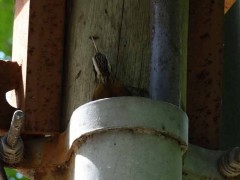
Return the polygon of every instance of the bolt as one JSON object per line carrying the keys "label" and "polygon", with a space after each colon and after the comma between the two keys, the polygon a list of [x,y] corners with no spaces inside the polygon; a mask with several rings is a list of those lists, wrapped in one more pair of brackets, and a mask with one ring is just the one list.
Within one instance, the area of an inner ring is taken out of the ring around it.
{"label": "bolt", "polygon": [[24,119],[24,113],[20,110],[18,110],[14,112],[12,120],[9,131],[8,132],[6,136],[1,137],[0,142],[0,158],[6,163],[12,164],[17,163],[21,160],[23,156],[24,146],[23,142],[20,136],[20,133],[23,125]]}
{"label": "bolt", "polygon": [[240,175],[240,148],[238,147],[236,147],[229,151],[228,151],[221,156],[218,163],[218,168],[221,174],[222,174],[227,177],[235,177],[239,175]]}
{"label": "bolt", "polygon": [[14,112],[10,128],[7,135],[7,139],[6,140],[8,144],[10,147],[14,147],[16,144],[20,136],[20,133],[23,125],[23,121],[24,115],[22,111],[20,110],[18,110]]}

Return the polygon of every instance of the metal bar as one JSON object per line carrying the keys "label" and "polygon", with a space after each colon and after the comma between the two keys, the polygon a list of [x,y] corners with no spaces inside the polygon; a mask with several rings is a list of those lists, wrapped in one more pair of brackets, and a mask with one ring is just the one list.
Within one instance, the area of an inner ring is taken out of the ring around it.
{"label": "metal bar", "polygon": [[187,35],[185,29],[187,29],[188,13],[188,1],[176,1],[172,0],[168,1],[153,0],[152,3],[152,54],[151,63],[150,82],[150,86],[149,91],[151,98],[157,100],[161,100],[180,106],[181,96],[181,87],[180,76],[180,65],[186,56],[186,54],[184,54],[186,47],[184,44],[187,44]]}
{"label": "metal bar", "polygon": [[200,1],[190,0],[189,38],[188,57],[188,72],[187,103],[187,113],[189,117],[189,137],[190,143],[205,147],[206,148],[215,149],[219,147],[219,131],[221,102],[222,98],[221,86],[222,78],[221,74],[222,70],[223,48],[223,32],[224,10],[224,0],[214,1],[204,0]]}
{"label": "metal bar", "polygon": [[51,1],[45,0],[31,0],[33,1],[25,0],[17,0],[15,5],[16,13],[15,11],[13,48],[13,59],[17,61],[22,67],[22,74],[23,80],[22,91],[18,93],[22,100],[20,107],[25,113],[25,121],[24,134],[54,134],[59,132],[61,100],[61,87],[63,52],[64,26],[65,12],[65,0],[55,0]]}

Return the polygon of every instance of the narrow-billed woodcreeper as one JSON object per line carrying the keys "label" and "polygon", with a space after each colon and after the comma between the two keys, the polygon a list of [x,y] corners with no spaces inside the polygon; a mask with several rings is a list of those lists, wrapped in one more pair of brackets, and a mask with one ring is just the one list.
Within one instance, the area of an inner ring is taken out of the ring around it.
{"label": "narrow-billed woodcreeper", "polygon": [[124,96],[128,96],[130,95],[128,91],[121,83],[117,82],[113,82],[113,80],[111,76],[111,66],[108,60],[105,55],[100,52],[99,51],[95,43],[94,38],[93,36],[89,37],[91,38],[96,52],[92,59],[93,63],[93,65],[97,81],[97,82],[93,95],[92,100],[94,100],[111,97]]}

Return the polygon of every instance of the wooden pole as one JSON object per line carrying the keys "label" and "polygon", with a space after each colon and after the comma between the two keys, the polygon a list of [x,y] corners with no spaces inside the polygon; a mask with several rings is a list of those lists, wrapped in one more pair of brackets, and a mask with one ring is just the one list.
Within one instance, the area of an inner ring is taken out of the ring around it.
{"label": "wooden pole", "polygon": [[69,19],[69,26],[67,35],[66,56],[66,62],[64,72],[65,79],[64,82],[65,101],[64,108],[64,121],[61,128],[65,129],[68,123],[73,110],[87,102],[91,101],[96,84],[93,69],[92,58],[95,52],[95,49],[89,36],[96,36],[99,38],[95,41],[99,51],[106,55],[112,67],[112,76],[114,81],[118,81],[126,87],[148,91],[149,81],[150,47],[150,2],[147,0],[135,1],[137,0],[117,0],[113,1],[103,0],[100,1],[96,0],[82,0],[78,1],[72,1],[68,15]]}

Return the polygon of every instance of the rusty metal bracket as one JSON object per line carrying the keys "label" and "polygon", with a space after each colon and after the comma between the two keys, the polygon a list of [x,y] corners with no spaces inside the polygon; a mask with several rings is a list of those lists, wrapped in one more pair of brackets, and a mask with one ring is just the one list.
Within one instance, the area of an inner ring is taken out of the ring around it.
{"label": "rusty metal bracket", "polygon": [[0,108],[0,133],[6,132],[3,130],[7,130],[9,128],[11,121],[12,115],[16,109],[10,105],[9,104],[6,99],[6,92],[7,92],[11,90],[16,89],[18,88],[20,83],[21,83],[21,67],[17,64],[19,63],[8,61],[0,61]]}
{"label": "rusty metal bracket", "polygon": [[13,46],[12,59],[22,66],[21,72],[22,78],[22,87],[16,91],[17,95],[23,100],[19,103],[19,107],[25,112],[25,117],[24,134],[32,134],[36,135],[49,134],[58,134],[59,132],[61,101],[62,65],[63,57],[64,35],[65,13],[65,0],[55,0],[51,1],[45,0],[36,0],[32,1],[28,0],[15,0],[15,7],[14,23],[13,36]]}

